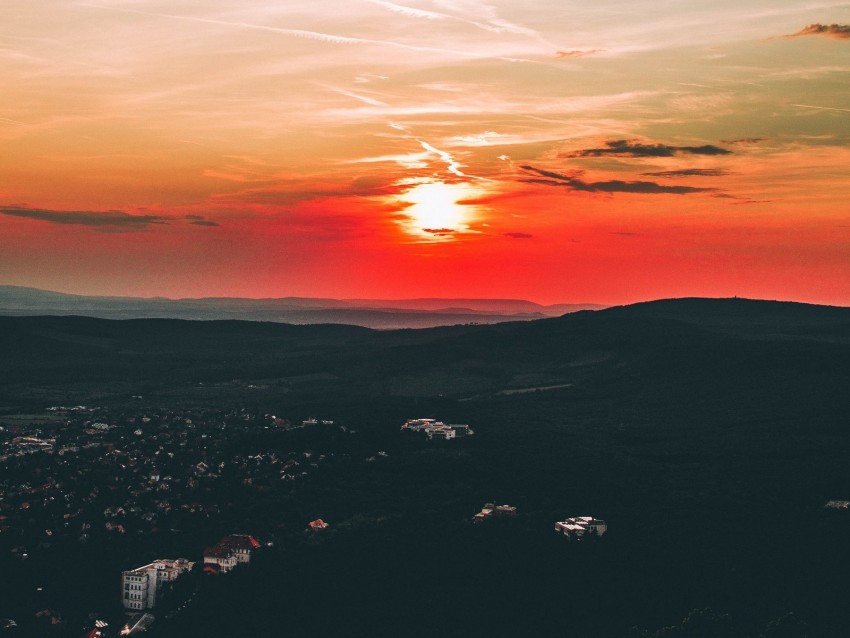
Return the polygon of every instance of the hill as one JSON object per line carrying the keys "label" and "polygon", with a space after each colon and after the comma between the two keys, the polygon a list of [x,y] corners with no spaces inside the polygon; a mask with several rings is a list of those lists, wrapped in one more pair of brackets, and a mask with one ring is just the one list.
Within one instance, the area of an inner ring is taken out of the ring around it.
{"label": "hill", "polygon": [[328,323],[357,325],[379,329],[419,328],[474,323],[493,323],[555,316],[569,312],[603,307],[591,304],[564,304],[545,306],[523,300],[473,299],[349,300],[292,297],[267,299],[223,298],[180,299],[94,296],[73,295],[17,286],[0,286],[0,316],[31,316],[38,315],[61,316],[75,315],[111,319],[162,318],[192,320],[229,320],[264,321],[297,324],[317,324]]}
{"label": "hill", "polygon": [[[222,533],[249,531],[276,543],[254,566],[230,580],[204,581],[198,599],[159,636],[276,634],[454,636],[560,635],[589,632],[608,638],[631,636],[840,636],[850,621],[842,587],[850,565],[848,512],[823,508],[828,499],[850,499],[846,462],[850,455],[850,309],[737,299],[660,301],[525,322],[384,332],[349,326],[293,326],[269,323],[159,320],[112,321],[77,317],[0,317],[0,406],[33,412],[52,404],[95,403],[124,415],[206,407],[251,409],[296,420],[320,414],[344,423],[357,434],[262,434],[245,443],[244,454],[289,453],[297,443],[330,460],[330,469],[307,481],[255,490],[235,484],[227,513],[203,521],[195,536],[162,533],[143,542],[188,557]],[[442,442],[404,436],[398,426],[407,418],[428,416],[473,425],[474,437]],[[553,521],[584,514],[603,517],[610,529],[598,542],[572,545],[552,533]],[[485,502],[496,500],[518,506],[520,515],[503,525],[473,526],[469,519]],[[142,540],[129,535],[95,551],[133,557]],[[317,537],[302,530],[316,516],[331,523],[330,533]],[[697,620],[711,625],[696,635]]]}
{"label": "hill", "polygon": [[652,374],[661,379],[680,374],[751,374],[772,362],[784,361],[800,373],[828,365],[841,369],[850,343],[850,309],[737,299],[724,300],[686,299],[653,302],[528,322],[446,327],[423,330],[378,331],[350,326],[319,325],[297,326],[258,322],[221,321],[195,322],[162,319],[115,321],[78,317],[0,317],[0,344],[7,356],[7,366],[0,370],[0,384],[13,387],[7,402],[51,389],[61,393],[79,383],[101,383],[99,393],[108,395],[107,386],[125,389],[133,384],[166,390],[178,384],[187,398],[203,383],[258,380],[291,389],[305,374],[313,380],[301,390],[321,394],[332,390],[342,396],[439,396],[467,399],[584,382],[597,376]]}

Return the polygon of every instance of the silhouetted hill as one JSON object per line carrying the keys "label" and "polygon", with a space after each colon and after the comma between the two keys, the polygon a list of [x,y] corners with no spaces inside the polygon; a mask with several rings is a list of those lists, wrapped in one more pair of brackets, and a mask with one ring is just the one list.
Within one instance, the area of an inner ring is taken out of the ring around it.
{"label": "silhouetted hill", "polygon": [[695,298],[685,298],[653,301],[618,307],[609,309],[611,313],[631,317],[672,319],[716,330],[736,332],[762,338],[815,336],[826,339],[831,332],[837,338],[845,337],[850,326],[850,309],[841,307],[737,298],[717,299]]}
{"label": "silhouetted hill", "polygon": [[0,286],[0,315],[11,316],[49,315],[54,316],[78,315],[108,319],[165,318],[192,320],[228,320],[265,321],[298,324],[314,324],[329,323],[357,325],[381,329],[420,328],[471,323],[494,323],[554,316],[573,311],[602,307],[586,304],[544,306],[524,300],[476,299],[350,300],[293,297],[269,299],[219,298],[181,299],[92,296],[73,295],[15,286]]}
{"label": "silhouetted hill", "polygon": [[0,383],[58,384],[101,381],[157,384],[226,381],[233,379],[276,379],[281,383],[305,375],[324,375],[310,387],[317,392],[333,391],[346,395],[444,396],[470,398],[578,383],[598,376],[652,374],[664,379],[672,374],[748,374],[773,363],[793,366],[801,372],[832,364],[843,371],[850,359],[850,309],[778,302],[739,300],[684,299],[659,301],[599,311],[587,311],[536,321],[395,331],[377,331],[349,326],[323,325],[297,326],[257,322],[223,321],[138,320],[116,321],[78,317],[0,317],[0,343],[8,363],[0,372]]}

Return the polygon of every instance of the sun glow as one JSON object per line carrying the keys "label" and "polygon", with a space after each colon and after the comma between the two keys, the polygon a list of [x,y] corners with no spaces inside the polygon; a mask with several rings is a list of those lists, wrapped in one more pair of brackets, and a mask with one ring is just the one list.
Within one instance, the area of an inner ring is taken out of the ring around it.
{"label": "sun glow", "polygon": [[408,233],[419,238],[425,237],[434,240],[447,240],[459,233],[469,232],[469,224],[475,219],[477,206],[461,202],[481,194],[479,190],[467,183],[448,183],[440,181],[431,181],[415,185],[399,199],[411,205],[403,211],[405,217],[402,224]]}

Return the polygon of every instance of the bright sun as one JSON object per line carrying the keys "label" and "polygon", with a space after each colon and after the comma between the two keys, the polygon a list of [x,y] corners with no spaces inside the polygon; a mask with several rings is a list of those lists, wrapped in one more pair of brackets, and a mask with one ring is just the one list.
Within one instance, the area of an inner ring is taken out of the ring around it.
{"label": "bright sun", "polygon": [[404,194],[403,200],[412,204],[404,211],[409,220],[404,224],[412,234],[434,238],[445,238],[453,232],[458,232],[466,229],[475,207],[460,202],[477,192],[467,184],[461,183],[454,184],[436,181],[416,185]]}

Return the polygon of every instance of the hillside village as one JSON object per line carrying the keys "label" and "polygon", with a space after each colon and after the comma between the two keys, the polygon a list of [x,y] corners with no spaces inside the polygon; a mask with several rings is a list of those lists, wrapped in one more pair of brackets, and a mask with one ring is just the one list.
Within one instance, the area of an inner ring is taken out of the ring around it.
{"label": "hillside village", "polygon": [[[308,479],[328,461],[330,457],[299,445],[289,452],[268,451],[290,432],[336,428],[332,420],[308,418],[295,425],[276,416],[245,410],[143,410],[114,413],[102,407],[54,406],[37,422],[8,423],[0,429],[0,551],[26,565],[77,547],[137,547],[136,553],[157,552],[158,539],[206,536],[203,530],[233,518],[238,495],[260,495]],[[134,565],[122,572],[121,596],[115,595],[129,611],[145,611],[155,607],[164,584],[191,570],[195,562],[188,559],[157,559],[140,567]],[[250,554],[261,546],[252,536],[228,535],[209,548],[197,547],[205,573],[225,573],[250,560]],[[56,631],[62,631],[75,610],[42,608],[35,615]],[[107,626],[92,627],[92,636],[108,635]],[[150,626],[149,620],[138,623],[137,632]]]}
{"label": "hillside village", "polygon": [[[0,550],[24,565],[76,547],[138,547],[127,556],[154,556],[150,561],[136,560],[125,566],[113,597],[129,614],[122,626],[115,613],[44,606],[29,623],[58,635],[74,635],[74,624],[90,638],[137,634],[154,626],[164,599],[170,618],[195,595],[191,586],[176,597],[171,592],[176,582],[199,570],[205,577],[219,577],[250,563],[252,556],[266,545],[273,546],[276,532],[266,527],[265,543],[250,533],[227,533],[214,543],[207,532],[239,518],[240,502],[291,488],[320,474],[338,455],[329,441],[355,436],[357,431],[329,419],[312,417],[293,422],[276,415],[249,410],[193,410],[143,409],[114,412],[104,407],[49,407],[45,417],[17,423],[7,421],[0,433]],[[432,418],[407,419],[400,430],[424,435],[423,440],[457,441],[474,435],[468,424],[447,424]],[[208,538],[206,547],[197,545],[183,558],[162,558],[174,538]],[[486,504],[473,521],[517,516],[516,506]],[[305,521],[307,533],[322,532],[332,527],[321,518]],[[381,450],[361,460],[365,463],[387,462],[388,452]],[[88,614],[89,621],[70,620]],[[21,617],[10,622],[28,624]]]}

